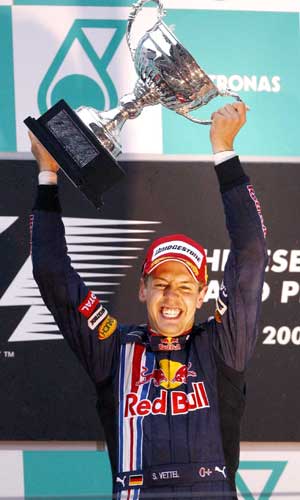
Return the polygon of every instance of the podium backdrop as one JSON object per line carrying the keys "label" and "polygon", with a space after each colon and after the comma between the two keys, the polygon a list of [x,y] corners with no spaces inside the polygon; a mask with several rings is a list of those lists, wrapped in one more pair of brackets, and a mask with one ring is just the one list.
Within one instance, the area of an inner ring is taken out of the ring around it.
{"label": "podium backdrop", "polygon": [[[185,232],[202,243],[207,250],[210,285],[206,303],[201,310],[199,318],[203,320],[214,313],[214,300],[217,296],[229,247],[220,195],[212,164],[195,162],[136,162],[122,163],[127,173],[126,179],[105,195],[105,206],[100,215],[61,173],[60,187],[69,253],[74,266],[93,290],[100,295],[113,315],[124,323],[146,320],[144,308],[137,300],[137,290],[144,249],[152,238],[173,232]],[[1,408],[0,427],[1,440],[98,440],[104,437],[95,412],[95,394],[91,382],[63,340],[52,318],[43,304],[32,276],[29,248],[29,215],[36,189],[36,167],[33,161],[6,161],[0,162],[0,245],[1,267],[0,294],[0,351],[1,379],[0,404]],[[242,440],[247,441],[300,441],[299,365],[300,333],[299,310],[300,285],[299,278],[300,267],[299,226],[298,222],[300,171],[299,164],[251,163],[245,165],[261,204],[268,231],[269,265],[266,272],[260,332],[255,355],[249,367],[247,409],[243,424]]]}

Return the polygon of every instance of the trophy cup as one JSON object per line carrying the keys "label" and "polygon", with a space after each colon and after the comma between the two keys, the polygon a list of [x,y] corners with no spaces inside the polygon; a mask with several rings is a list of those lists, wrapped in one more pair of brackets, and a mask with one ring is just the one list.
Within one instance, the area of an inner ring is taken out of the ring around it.
{"label": "trophy cup", "polygon": [[[102,205],[101,194],[108,189],[125,174],[115,159],[121,154],[120,135],[121,130],[127,120],[138,118],[144,107],[160,104],[190,120],[198,124],[209,125],[212,121],[196,119],[189,112],[199,108],[218,96],[230,96],[240,101],[240,97],[230,90],[220,91],[191,55],[180,43],[162,20],[165,14],[161,0],[139,0],[133,6],[127,24],[127,42],[138,77],[133,92],[122,97],[118,107],[107,111],[99,111],[93,108],[81,106],[75,112],[62,99],[38,119],[28,117],[24,122],[57,161],[67,176],[87,197],[98,209]],[[158,16],[154,26],[145,33],[139,41],[136,48],[132,47],[131,33],[133,24],[138,14],[149,1],[156,2],[158,10]]]}

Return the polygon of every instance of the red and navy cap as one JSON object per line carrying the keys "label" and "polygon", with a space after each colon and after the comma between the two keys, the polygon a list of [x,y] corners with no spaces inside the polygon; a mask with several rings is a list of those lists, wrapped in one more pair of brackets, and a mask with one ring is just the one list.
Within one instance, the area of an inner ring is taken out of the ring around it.
{"label": "red and navy cap", "polygon": [[207,272],[206,254],[202,246],[195,241],[183,234],[173,234],[160,238],[159,238],[152,242],[147,252],[143,266],[142,271],[143,276],[148,275],[156,268],[163,263],[169,261],[177,261],[184,264],[195,280],[206,284],[208,279]]}

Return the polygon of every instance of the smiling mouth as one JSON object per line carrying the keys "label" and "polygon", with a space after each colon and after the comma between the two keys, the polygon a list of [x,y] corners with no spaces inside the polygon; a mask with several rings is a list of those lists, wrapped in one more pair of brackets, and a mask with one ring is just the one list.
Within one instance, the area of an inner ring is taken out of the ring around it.
{"label": "smiling mouth", "polygon": [[164,319],[178,319],[181,313],[181,309],[177,308],[173,308],[163,307],[161,309],[161,313]]}

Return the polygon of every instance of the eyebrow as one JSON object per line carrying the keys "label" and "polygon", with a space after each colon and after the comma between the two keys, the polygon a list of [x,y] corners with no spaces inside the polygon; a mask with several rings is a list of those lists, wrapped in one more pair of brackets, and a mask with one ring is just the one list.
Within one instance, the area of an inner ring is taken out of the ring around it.
{"label": "eyebrow", "polygon": [[[159,280],[163,281],[168,282],[168,279],[166,278],[160,277],[158,276],[153,278],[153,281]],[[179,280],[180,284],[190,284],[194,282],[191,280]]]}

